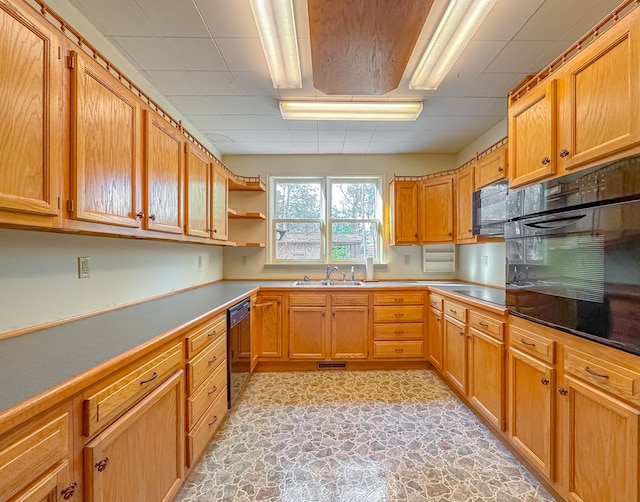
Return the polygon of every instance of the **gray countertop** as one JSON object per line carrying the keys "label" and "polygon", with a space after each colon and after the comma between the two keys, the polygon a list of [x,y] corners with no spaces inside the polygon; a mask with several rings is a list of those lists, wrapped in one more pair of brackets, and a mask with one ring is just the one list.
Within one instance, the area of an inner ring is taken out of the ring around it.
{"label": "gray countertop", "polygon": [[[0,341],[0,414],[18,404],[32,398],[165,333],[170,332],[217,310],[225,308],[246,297],[258,287],[273,288],[291,287],[292,281],[223,281],[214,284],[44,329]],[[502,305],[504,305],[504,291],[493,288],[454,282],[420,281],[369,282],[359,288],[435,286],[442,290],[465,295],[464,291],[472,289],[475,293],[495,296],[479,299],[487,301],[500,300],[496,295],[502,294]],[[333,293],[341,287],[328,287]]]}

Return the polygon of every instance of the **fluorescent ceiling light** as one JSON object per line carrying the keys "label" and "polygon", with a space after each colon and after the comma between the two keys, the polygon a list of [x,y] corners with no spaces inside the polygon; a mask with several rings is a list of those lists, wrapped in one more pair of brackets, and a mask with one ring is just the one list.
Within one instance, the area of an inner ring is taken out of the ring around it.
{"label": "fluorescent ceiling light", "polygon": [[422,110],[423,106],[422,102],[327,102],[297,101],[280,101],[280,108],[283,118],[291,120],[334,120],[413,121],[418,117]]}
{"label": "fluorescent ceiling light", "polygon": [[264,52],[274,88],[302,88],[300,65],[292,0],[250,0],[251,6]]}
{"label": "fluorescent ceiling light", "polygon": [[417,67],[409,84],[409,89],[428,90],[435,90],[445,77],[497,0],[451,0],[430,42]]}

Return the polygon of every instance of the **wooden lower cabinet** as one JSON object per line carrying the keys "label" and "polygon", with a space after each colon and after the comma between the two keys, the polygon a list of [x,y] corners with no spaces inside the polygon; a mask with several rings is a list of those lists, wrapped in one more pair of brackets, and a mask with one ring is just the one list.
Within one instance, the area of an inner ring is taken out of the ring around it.
{"label": "wooden lower cabinet", "polygon": [[469,353],[469,401],[499,430],[505,430],[506,425],[504,415],[504,408],[505,346],[504,342],[498,340],[476,329],[469,327],[470,340]]}
{"label": "wooden lower cabinet", "polygon": [[259,294],[256,301],[253,306],[253,311],[254,315],[252,327],[253,327],[252,337],[257,340],[257,352],[259,358],[271,358],[278,359],[283,357],[282,346],[282,313],[283,295],[275,295]]}
{"label": "wooden lower cabinet", "polygon": [[368,306],[332,306],[331,319],[331,359],[366,359],[368,356],[368,341],[369,311]]}
{"label": "wooden lower cabinet", "polygon": [[465,324],[446,315],[444,317],[444,327],[443,331],[444,343],[443,372],[446,378],[462,393],[466,395],[468,390],[467,368],[468,364],[468,344]]}
{"label": "wooden lower cabinet", "polygon": [[290,306],[289,311],[289,359],[296,360],[324,360],[327,356],[326,340],[327,336],[326,307],[322,306]]}
{"label": "wooden lower cabinet", "polygon": [[550,480],[554,481],[555,429],[555,408],[554,404],[555,374],[555,368],[551,365],[511,347],[509,353],[509,439],[512,445],[522,454],[542,473]]}
{"label": "wooden lower cabinet", "polygon": [[172,500],[183,482],[184,464],[184,390],[185,386],[184,373],[181,369],[88,443],[84,449],[85,473],[85,500],[92,502],[165,501]]}

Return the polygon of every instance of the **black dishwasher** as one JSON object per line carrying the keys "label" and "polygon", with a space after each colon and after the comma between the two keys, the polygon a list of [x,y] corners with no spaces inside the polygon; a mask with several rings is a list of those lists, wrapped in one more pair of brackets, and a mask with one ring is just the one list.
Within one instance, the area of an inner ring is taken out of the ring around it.
{"label": "black dishwasher", "polygon": [[250,377],[251,371],[251,335],[250,312],[250,299],[247,298],[229,308],[228,311],[227,365],[228,377],[227,381],[228,397],[228,409],[232,408],[237,399],[241,394]]}

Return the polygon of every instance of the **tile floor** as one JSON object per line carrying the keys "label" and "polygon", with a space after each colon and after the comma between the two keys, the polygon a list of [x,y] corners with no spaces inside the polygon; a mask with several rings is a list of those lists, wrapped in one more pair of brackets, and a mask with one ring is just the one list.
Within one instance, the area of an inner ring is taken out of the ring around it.
{"label": "tile floor", "polygon": [[434,372],[426,370],[357,372],[335,371],[273,373],[258,373],[253,376],[237,405],[176,498],[176,502],[233,501],[325,502],[464,501],[554,501],[551,496],[453,394]]}

